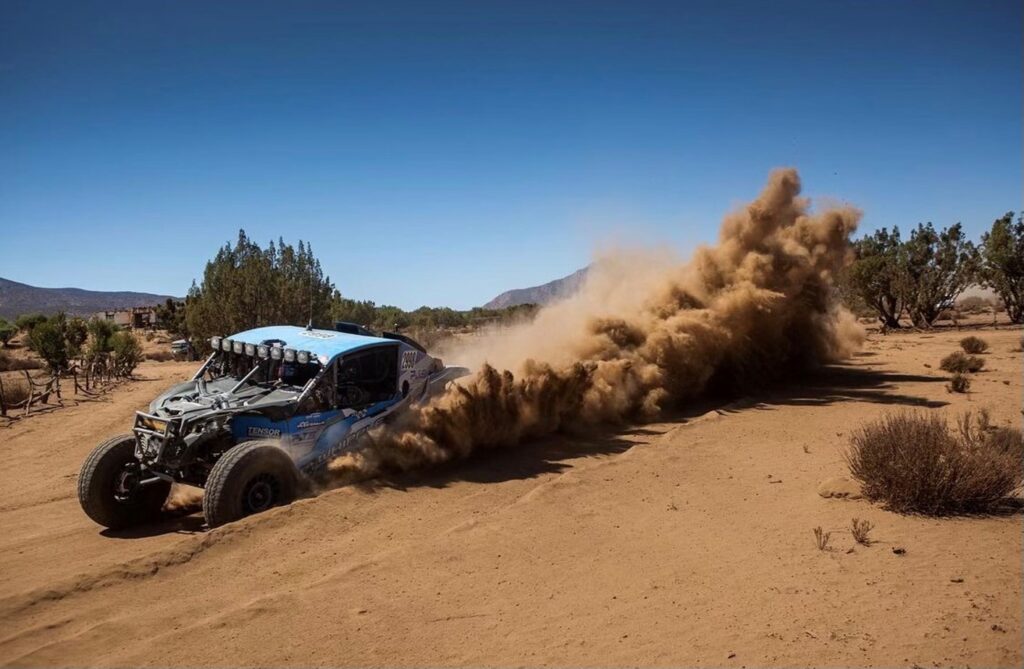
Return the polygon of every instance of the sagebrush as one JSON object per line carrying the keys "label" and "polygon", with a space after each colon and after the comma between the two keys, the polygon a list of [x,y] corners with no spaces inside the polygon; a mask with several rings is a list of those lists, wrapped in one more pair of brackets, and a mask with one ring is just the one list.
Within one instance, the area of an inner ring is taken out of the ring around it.
{"label": "sagebrush", "polygon": [[940,363],[940,368],[945,371],[949,372],[972,373],[980,371],[984,366],[984,360],[974,355],[968,355],[960,351],[956,351],[943,358]]}
{"label": "sagebrush", "polygon": [[959,372],[954,373],[949,382],[946,386],[947,392],[956,393],[967,393],[971,384],[970,377],[966,374]]}
{"label": "sagebrush", "polygon": [[992,427],[985,412],[975,416],[968,412],[959,417],[952,428],[942,416],[918,412],[901,412],[888,415],[859,429],[853,433],[846,457],[852,476],[861,483],[865,498],[883,503],[892,511],[935,515],[994,511],[1024,482],[1024,438],[1018,428]]}
{"label": "sagebrush", "polygon": [[985,340],[976,336],[969,336],[964,338],[960,342],[961,347],[966,353],[973,354],[978,354],[983,353],[988,350],[989,346]]}

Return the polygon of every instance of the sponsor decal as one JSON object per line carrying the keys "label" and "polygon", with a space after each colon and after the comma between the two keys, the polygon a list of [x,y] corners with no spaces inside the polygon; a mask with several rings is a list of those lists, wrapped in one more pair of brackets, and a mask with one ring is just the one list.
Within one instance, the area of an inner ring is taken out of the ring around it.
{"label": "sponsor decal", "polygon": [[415,350],[408,350],[403,352],[402,356],[401,367],[402,370],[408,370],[413,368],[419,356],[419,352]]}
{"label": "sponsor decal", "polygon": [[331,339],[336,337],[336,333],[316,331],[304,331],[300,333],[300,336],[317,339]]}
{"label": "sponsor decal", "polygon": [[281,436],[281,430],[279,429],[263,427],[249,427],[247,430],[247,435],[253,437],[268,438]]}

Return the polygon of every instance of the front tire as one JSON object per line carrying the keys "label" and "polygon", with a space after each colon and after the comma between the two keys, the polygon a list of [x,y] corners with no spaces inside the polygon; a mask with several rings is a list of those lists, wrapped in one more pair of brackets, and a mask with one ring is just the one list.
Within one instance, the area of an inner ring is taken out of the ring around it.
{"label": "front tire", "polygon": [[227,451],[217,460],[208,477],[203,500],[203,510],[208,526],[213,528],[294,500],[298,486],[298,474],[291,460],[283,450],[273,445],[257,441],[238,444]]}
{"label": "front tire", "polygon": [[97,446],[83,464],[78,481],[78,495],[82,509],[93,521],[110,529],[122,529],[157,519],[170,490],[170,483],[162,480],[139,486],[142,475],[141,465],[135,456],[135,438],[131,435],[119,435]]}

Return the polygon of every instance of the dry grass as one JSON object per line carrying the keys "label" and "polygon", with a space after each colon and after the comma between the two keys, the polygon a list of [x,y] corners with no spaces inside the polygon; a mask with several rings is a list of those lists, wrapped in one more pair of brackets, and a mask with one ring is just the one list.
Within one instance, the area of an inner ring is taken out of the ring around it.
{"label": "dry grass", "polygon": [[945,371],[950,372],[971,373],[980,371],[984,366],[984,360],[974,355],[967,355],[959,350],[944,357],[940,363],[940,368]]}
{"label": "dry grass", "polygon": [[1024,439],[1020,430],[1013,428],[992,428],[985,412],[974,418],[969,412],[961,416],[953,429],[941,416],[915,412],[902,412],[886,416],[857,430],[853,435],[846,457],[852,476],[861,483],[864,494],[870,500],[883,502],[892,511],[936,515],[994,511],[1024,480]]}
{"label": "dry grass", "polygon": [[853,518],[851,522],[851,532],[856,542],[864,546],[870,546],[872,542],[868,535],[874,526],[870,521]]}
{"label": "dry grass", "polygon": [[973,335],[961,339],[960,344],[964,352],[971,354],[981,354],[988,350],[989,344],[983,339]]}
{"label": "dry grass", "polygon": [[823,551],[828,550],[831,534],[830,532],[825,532],[819,525],[813,529],[813,531],[815,538],[815,544],[818,550]]}
{"label": "dry grass", "polygon": [[174,354],[169,351],[156,351],[156,352],[145,353],[145,359],[151,361],[164,362],[174,360],[175,358]]}
{"label": "dry grass", "polygon": [[946,388],[947,392],[964,393],[968,392],[971,384],[970,377],[964,373],[956,372],[951,378],[949,383],[946,384]]}

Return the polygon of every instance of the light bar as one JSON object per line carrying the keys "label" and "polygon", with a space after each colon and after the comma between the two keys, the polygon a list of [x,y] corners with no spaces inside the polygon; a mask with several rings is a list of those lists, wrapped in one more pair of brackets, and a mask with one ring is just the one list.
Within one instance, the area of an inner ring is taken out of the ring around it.
{"label": "light bar", "polygon": [[223,351],[228,352],[232,351],[232,346],[233,342],[229,339],[223,339],[221,343],[221,347]]}
{"label": "light bar", "polygon": [[239,341],[233,341],[233,349],[234,353],[239,354],[243,353],[244,347],[243,342]]}
{"label": "light bar", "polygon": [[282,360],[282,347],[275,345],[270,348],[270,355],[273,360]]}
{"label": "light bar", "polygon": [[259,358],[265,359],[270,356],[270,347],[265,345],[261,345],[257,347],[257,353]]}
{"label": "light bar", "polygon": [[287,362],[294,362],[296,358],[296,353],[295,349],[287,348],[284,351],[284,360]]}
{"label": "light bar", "polygon": [[210,340],[211,348],[216,351],[216,350],[220,350],[221,346],[222,337],[218,336],[213,336]]}
{"label": "light bar", "polygon": [[307,351],[299,351],[297,354],[297,359],[298,363],[303,364],[308,364],[310,359],[310,353]]}
{"label": "light bar", "polygon": [[256,346],[250,343],[246,343],[244,347],[245,353],[249,357],[255,356],[256,352]]}

